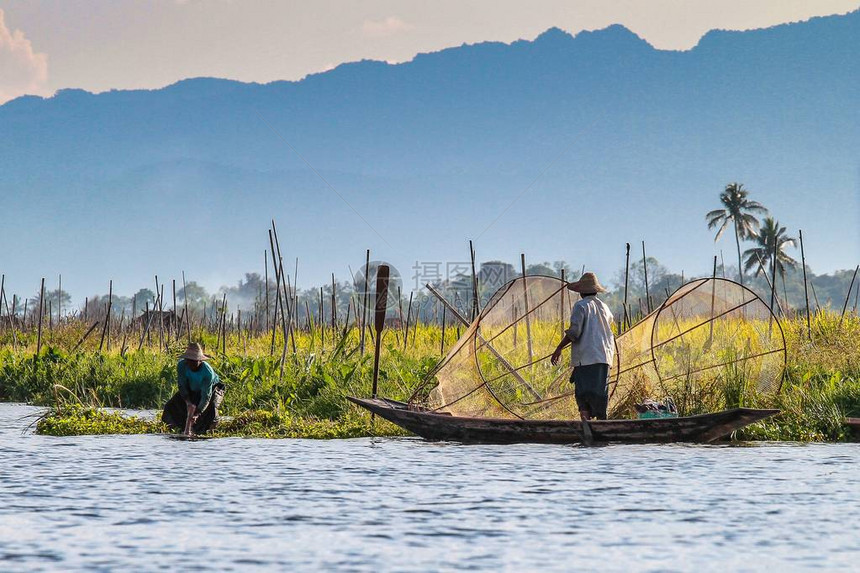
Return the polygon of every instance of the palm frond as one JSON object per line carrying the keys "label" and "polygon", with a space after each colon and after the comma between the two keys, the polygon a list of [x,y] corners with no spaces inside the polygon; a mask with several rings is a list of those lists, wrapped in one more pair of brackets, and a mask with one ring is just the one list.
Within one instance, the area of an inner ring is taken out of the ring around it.
{"label": "palm frond", "polygon": [[720,222],[729,215],[724,209],[719,209],[708,212],[705,217],[707,222],[708,222],[709,228],[713,227],[720,223]]}
{"label": "palm frond", "polygon": [[744,269],[747,272],[756,266],[757,268],[755,275],[756,277],[763,270],[759,261],[759,257],[764,263],[767,257],[762,256],[762,248],[752,248],[744,251],[743,256],[745,258]]}
{"label": "palm frond", "polygon": [[749,212],[752,212],[764,214],[769,213],[768,209],[763,205],[759,202],[750,200],[746,200],[744,203],[744,209]]}
{"label": "palm frond", "polygon": [[725,218],[717,233],[716,234],[714,241],[717,242],[731,222],[731,218]]}

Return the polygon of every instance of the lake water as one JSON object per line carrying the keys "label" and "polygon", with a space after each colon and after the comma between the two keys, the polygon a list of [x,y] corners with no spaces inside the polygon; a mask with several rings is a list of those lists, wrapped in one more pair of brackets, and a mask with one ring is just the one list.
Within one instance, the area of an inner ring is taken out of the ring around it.
{"label": "lake water", "polygon": [[205,569],[344,570],[736,570],[855,569],[860,561],[860,535],[856,528],[860,499],[860,445],[636,446],[468,446],[408,439],[366,439],[330,441],[229,439],[183,442],[159,436],[40,437],[23,431],[40,409],[0,403],[0,571]]}

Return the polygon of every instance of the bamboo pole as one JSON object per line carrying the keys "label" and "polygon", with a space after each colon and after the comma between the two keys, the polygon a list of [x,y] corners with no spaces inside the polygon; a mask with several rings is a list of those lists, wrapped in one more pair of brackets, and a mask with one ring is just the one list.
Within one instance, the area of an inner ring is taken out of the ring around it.
{"label": "bamboo pole", "polygon": [[440,355],[444,356],[445,345],[446,323],[447,313],[447,309],[443,304],[442,309],[442,319],[441,340]]}
{"label": "bamboo pole", "polygon": [[[299,295],[296,293],[292,301],[290,312],[292,328],[291,329],[291,341],[292,339],[294,354],[296,350],[295,332],[299,330]],[[294,292],[297,292],[297,287],[294,286]]]}
{"label": "bamboo pole", "polygon": [[226,292],[223,297],[222,308],[222,354],[226,356],[226,341],[227,331],[226,324],[227,302],[227,297]]}
{"label": "bamboo pole", "polygon": [[810,309],[809,302],[808,283],[806,269],[804,246],[802,230],[799,230],[799,238],[801,250],[802,264],[804,287],[805,303],[806,317],[808,337],[811,342],[812,339],[811,328]]}
{"label": "bamboo pole", "polygon": [[[123,331],[125,311],[124,307],[122,310],[120,319],[118,327],[118,335],[122,335]],[[121,344],[121,355],[125,354],[124,353],[124,349]],[[110,349],[110,339],[108,339],[108,352]]]}
{"label": "bamboo pole", "polygon": [[158,312],[159,342],[159,352],[164,348],[165,344],[164,338],[163,317],[163,285],[160,286],[157,275],[155,275],[155,279],[156,293],[158,297],[156,312]]}
{"label": "bamboo pole", "polygon": [[[143,344],[145,340],[148,340],[148,336],[152,323],[153,315],[150,311],[149,306],[149,301],[145,301],[145,315],[147,319],[145,327],[143,331],[139,342],[138,351],[142,349]],[[154,305],[155,308],[155,302]]]}
{"label": "bamboo pole", "polygon": [[[454,294],[455,308],[460,308],[461,304],[459,296],[459,293],[455,290]],[[461,323],[458,321],[456,321],[456,337],[459,341],[461,334]],[[443,304],[447,303],[443,300]]]}
{"label": "bamboo pole", "polygon": [[12,332],[13,344],[13,350],[17,351],[17,343],[18,345],[17,336],[16,318],[17,308],[17,295],[13,294],[13,298],[11,314],[9,311],[8,304],[8,300],[4,293],[4,298],[6,306],[7,314],[9,318],[10,326]]}
{"label": "bamboo pole", "polygon": [[[290,322],[290,330],[293,352],[296,355],[296,351],[295,332],[298,328],[299,322],[299,312],[298,308],[299,304],[298,289],[298,274],[299,258],[296,257],[295,262],[292,288],[293,296],[291,299],[290,312],[291,321]],[[289,277],[287,277],[288,281],[289,286]]]}
{"label": "bamboo pole", "polygon": [[511,323],[513,326],[513,339],[512,341],[514,350],[518,347],[518,322],[519,318],[518,313],[518,308],[515,301],[511,306],[511,310],[512,318]]}
{"label": "bamboo pole", "polygon": [[331,321],[333,332],[333,337],[337,327],[336,321],[337,319],[337,314],[336,309],[337,305],[336,300],[336,288],[335,275],[336,274],[332,273],[332,283],[331,306]]}
{"label": "bamboo pole", "polygon": [[218,313],[216,328],[218,335],[216,339],[216,352],[223,346],[224,335],[226,332],[226,292],[222,297],[220,307],[216,301],[216,309]]}
{"label": "bamboo pole", "polygon": [[[645,243],[643,239],[642,243],[643,263],[645,290],[646,306],[649,315],[652,310],[651,300],[650,298],[648,277],[646,252]],[[715,256],[714,267],[716,269],[716,258]],[[714,272],[714,278],[715,276],[716,270]]]}
{"label": "bamboo pole", "polygon": [[565,270],[563,267],[560,271],[560,276],[562,283],[563,287],[561,290],[560,317],[561,326],[562,330],[562,336],[566,335],[566,322],[567,314],[565,311],[565,298],[567,289],[566,286],[565,274]]}
{"label": "bamboo pole", "polygon": [[276,283],[275,304],[274,315],[271,327],[272,329],[270,351],[270,355],[274,355],[275,342],[278,318],[281,304],[280,290],[281,286],[280,273],[278,262],[276,258],[273,234],[271,228],[268,232],[270,245],[270,250],[275,278]]}
{"label": "bamboo pole", "polygon": [[129,325],[128,326],[123,333],[123,335],[120,352],[120,356],[125,356],[128,349],[127,343],[128,335],[132,328],[131,328],[134,323],[135,319],[134,312],[130,317]]}
{"label": "bamboo pole", "polygon": [[[756,256],[760,266],[759,266],[768,286],[768,288],[772,288],[771,278],[770,278],[762,260],[757,251]],[[780,314],[784,315],[785,313],[783,308],[778,297],[777,296],[775,301],[780,313]]]}
{"label": "bamboo pole", "polygon": [[157,275],[155,275],[156,297],[153,303],[152,312],[157,314],[159,330],[159,348],[164,347],[163,322],[162,310],[163,304],[162,305],[163,294],[163,285],[160,285]]}
{"label": "bamboo pole", "polygon": [[99,346],[99,353],[101,353],[103,349],[106,336],[109,332],[110,315],[112,302],[112,280],[110,280],[109,287],[109,299],[105,318],[102,331],[101,338]]}
{"label": "bamboo pole", "polygon": [[630,329],[631,324],[628,301],[629,272],[630,244],[626,242],[626,254],[625,273],[624,292],[623,309],[626,326],[625,330]]}
{"label": "bamboo pole", "polygon": [[164,315],[165,311],[163,310],[164,300],[164,290],[165,286],[162,282],[160,289],[161,289],[159,300],[159,309],[160,341],[160,347],[165,350],[169,350],[169,341],[170,339],[169,328],[165,328],[164,323]]}
{"label": "bamboo pole", "polygon": [[839,326],[841,330],[841,328],[844,317],[853,288],[854,283],[857,276],[858,270],[860,270],[860,264],[855,269],[845,300],[841,314],[840,319]]}
{"label": "bamboo pole", "polygon": [[408,340],[409,328],[411,317],[411,312],[414,292],[410,292],[410,296],[408,306],[407,308],[406,323],[404,331],[404,352],[406,349]]}
{"label": "bamboo pole", "polygon": [[403,312],[402,295],[401,287],[402,286],[398,285],[397,297],[398,303],[398,310],[400,323],[399,327],[400,331],[405,329],[405,324]]}
{"label": "bamboo pole", "polygon": [[473,296],[472,301],[472,311],[471,320],[475,320],[480,313],[479,297],[478,292],[478,282],[476,270],[476,254],[473,247],[473,243],[470,239],[469,243],[471,263],[472,285]]}
{"label": "bamboo pole", "polygon": [[[350,298],[349,304],[350,304],[352,308],[353,320],[353,326],[358,328],[359,324],[359,309],[358,305],[357,296],[354,289],[349,298]],[[353,285],[355,285],[354,277],[350,269],[350,273],[353,278]]]}
{"label": "bamboo pole", "polygon": [[106,317],[105,321],[107,325],[106,342],[106,351],[110,353],[111,347],[111,331],[112,323],[111,325],[112,303],[112,281],[111,279],[109,289],[109,298]]}
{"label": "bamboo pole", "polygon": [[173,314],[173,330],[175,338],[178,340],[180,335],[176,300],[177,302],[176,289],[176,280],[172,278],[172,282]]}
{"label": "bamboo pole", "polygon": [[351,303],[352,301],[350,297],[347,303],[347,311],[345,320],[344,325],[342,331],[342,336],[347,336],[349,329],[349,323],[351,316],[350,317],[351,309]]}
{"label": "bamboo pole", "polygon": [[813,299],[815,302],[816,309],[816,313],[820,313],[821,311],[821,307],[816,291],[813,281],[810,281],[810,287],[812,291],[813,295]]}
{"label": "bamboo pole", "polygon": [[325,335],[324,331],[325,325],[324,304],[323,293],[323,289],[324,288],[320,287],[319,292],[319,307],[318,311],[319,315],[320,333],[321,337],[321,348],[324,349],[325,341]]}
{"label": "bamboo pole", "polygon": [[221,324],[223,312],[223,306],[219,307],[216,299],[215,305],[216,319],[214,327],[216,334],[216,339],[215,348],[216,352],[220,348],[221,344],[221,333],[222,331]]}
{"label": "bamboo pole", "polygon": [[[858,306],[858,299],[860,299],[860,283],[855,290],[855,298],[852,310],[856,317]],[[13,295],[13,312],[15,307],[15,295]],[[14,329],[13,332],[14,335]]]}
{"label": "bamboo pole", "polygon": [[95,329],[100,323],[100,321],[95,321],[77,343],[71,352],[73,355],[83,343]]}
{"label": "bamboo pole", "polygon": [[[237,308],[236,314],[235,316],[236,320],[235,325],[235,331],[238,337],[238,340],[241,344],[242,340],[243,342],[242,333],[241,308]],[[232,321],[232,315],[231,316],[231,323]]]}
{"label": "bamboo pole", "polygon": [[[283,374],[284,363],[288,341],[292,341],[293,354],[296,354],[296,345],[292,330],[293,321],[292,300],[292,291],[287,280],[283,267],[283,258],[280,247],[278,235],[274,219],[272,219],[272,232],[277,253],[279,272],[282,290],[284,297],[281,303],[282,322],[282,326],[286,325],[286,330],[284,336],[284,348],[282,352],[281,363],[281,379]],[[296,270],[298,266],[298,259],[296,259]]]}
{"label": "bamboo pole", "polygon": [[712,281],[712,297],[711,295],[710,323],[709,338],[705,345],[705,349],[710,349],[713,341],[714,322],[715,306],[716,277],[717,267],[717,256],[714,255]]}
{"label": "bamboo pole", "polygon": [[36,336],[36,357],[42,352],[42,308],[45,304],[45,280],[43,276],[42,281],[42,285],[39,289],[39,330]]}
{"label": "bamboo pole", "polygon": [[771,274],[772,279],[771,290],[771,295],[770,304],[771,310],[773,309],[776,296],[776,283],[777,261],[777,257],[778,255],[777,250],[776,235],[773,239],[772,250],[772,258],[771,265],[772,269]]}
{"label": "bamboo pole", "polygon": [[421,305],[419,301],[417,305],[416,319],[413,325],[412,339],[413,343],[413,347],[415,347],[415,342],[417,338],[417,334],[418,326],[420,321],[421,313]]}
{"label": "bamboo pole", "polygon": [[530,313],[528,297],[527,279],[525,255],[521,252],[521,263],[524,306],[524,315],[526,327],[528,361],[530,365],[533,361],[533,348],[531,332]]}
{"label": "bamboo pole", "polygon": [[[288,328],[287,332],[292,346],[294,356],[297,352],[297,348],[295,340],[294,323],[295,314],[294,310],[296,304],[293,299],[292,294],[290,294],[289,297],[290,303],[286,305],[287,311],[287,324]],[[293,293],[293,287],[290,283],[290,279],[289,275],[285,275],[281,269],[282,279],[286,278],[285,293]]]}

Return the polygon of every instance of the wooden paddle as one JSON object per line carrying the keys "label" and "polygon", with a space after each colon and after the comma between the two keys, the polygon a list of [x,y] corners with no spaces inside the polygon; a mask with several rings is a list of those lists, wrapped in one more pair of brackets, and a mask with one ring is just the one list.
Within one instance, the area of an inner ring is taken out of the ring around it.
{"label": "wooden paddle", "polygon": [[[377,397],[379,366],[379,359],[380,355],[382,334],[385,324],[385,318],[387,310],[387,302],[389,286],[389,280],[390,270],[387,265],[379,265],[377,268],[377,277],[375,307],[375,342],[372,393],[372,399]],[[372,413],[371,420],[375,419]]]}

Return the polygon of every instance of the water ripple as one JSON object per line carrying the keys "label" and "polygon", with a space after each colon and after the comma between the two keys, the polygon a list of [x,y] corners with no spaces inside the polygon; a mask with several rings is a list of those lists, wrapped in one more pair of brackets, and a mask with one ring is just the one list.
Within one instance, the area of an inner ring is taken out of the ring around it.
{"label": "water ripple", "polygon": [[854,568],[860,555],[856,534],[851,527],[860,491],[860,457],[856,445],[790,444],[693,446],[689,445],[580,447],[535,445],[481,446],[425,442],[414,438],[329,441],[228,439],[184,443],[157,436],[123,436],[48,438],[22,432],[39,409],[2,403],[0,415],[0,571],[153,569],[294,570],[570,570],[576,568],[618,570],[740,570]]}

